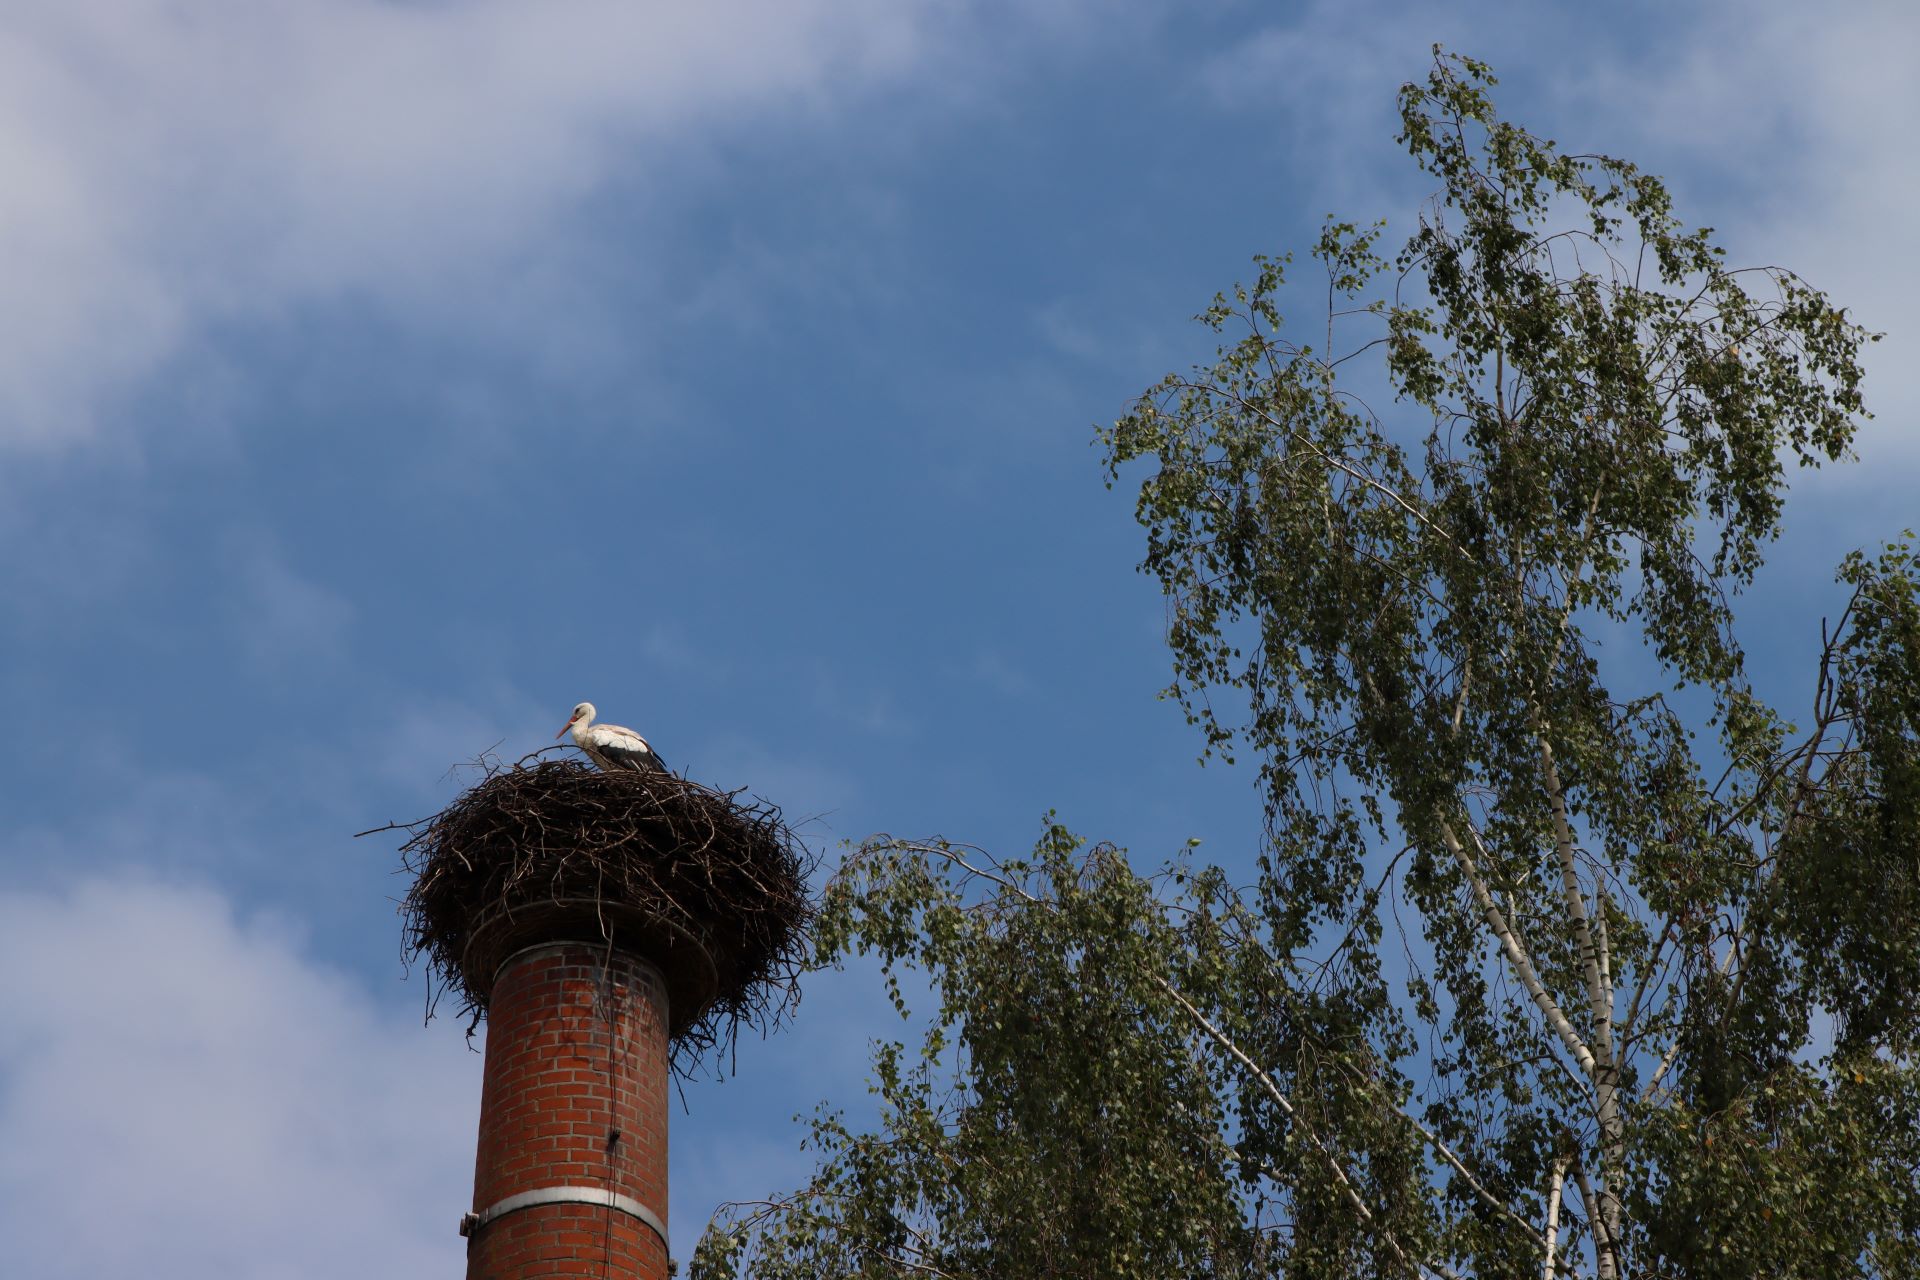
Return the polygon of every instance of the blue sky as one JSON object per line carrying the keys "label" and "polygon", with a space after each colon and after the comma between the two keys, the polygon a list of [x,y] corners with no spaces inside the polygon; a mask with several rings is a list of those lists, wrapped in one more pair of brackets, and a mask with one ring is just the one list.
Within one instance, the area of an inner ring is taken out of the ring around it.
{"label": "blue sky", "polygon": [[[402,979],[393,846],[351,832],[433,811],[459,784],[447,768],[500,741],[504,755],[543,746],[579,698],[648,734],[674,767],[781,802],[824,848],[880,830],[1023,847],[1047,810],[1153,860],[1195,835],[1226,860],[1246,854],[1258,814],[1249,775],[1194,765],[1198,742],[1157,692],[1168,671],[1128,494],[1104,491],[1091,433],[1154,379],[1211,351],[1191,316],[1261,253],[1306,247],[1328,211],[1402,230],[1428,188],[1392,142],[1394,87],[1423,73],[1435,40],[1495,63],[1505,112],[1573,149],[1615,151],[1669,177],[1683,217],[1716,226],[1735,259],[1795,267],[1889,336],[1871,352],[1866,464],[1809,478],[1755,600],[1761,673],[1792,692],[1839,554],[1917,523],[1912,251],[1920,19],[1900,3],[1631,5],[1419,4],[759,2],[685,6],[623,0],[19,1],[0,16],[0,542],[0,692],[8,712],[0,809],[0,1235],[25,1276],[313,1276],[459,1267],[480,1066],[451,1019],[420,1027],[421,978]],[[860,972],[817,978],[791,1031],[742,1045],[736,1078],[692,1085],[674,1122],[673,1237],[684,1255],[716,1201],[781,1190],[806,1172],[791,1114],[862,1099],[867,1039],[891,1030],[880,992]]]}

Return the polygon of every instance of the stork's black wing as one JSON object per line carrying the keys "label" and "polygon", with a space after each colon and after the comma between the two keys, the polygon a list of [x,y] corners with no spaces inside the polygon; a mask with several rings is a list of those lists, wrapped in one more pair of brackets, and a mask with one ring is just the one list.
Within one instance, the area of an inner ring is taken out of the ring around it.
{"label": "stork's black wing", "polygon": [[608,767],[644,771],[657,771],[666,772],[666,767],[657,754],[642,741],[638,746],[631,747],[618,743],[603,743],[597,748],[598,752],[608,763]]}

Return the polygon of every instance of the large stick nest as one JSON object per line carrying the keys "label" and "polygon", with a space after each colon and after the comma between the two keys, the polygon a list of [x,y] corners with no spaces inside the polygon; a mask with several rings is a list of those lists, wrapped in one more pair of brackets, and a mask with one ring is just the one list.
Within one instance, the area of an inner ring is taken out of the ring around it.
{"label": "large stick nest", "polygon": [[664,772],[604,772],[572,760],[527,761],[508,767],[490,763],[486,777],[434,817],[403,827],[411,836],[401,848],[403,866],[415,878],[402,906],[410,955],[426,960],[430,978],[456,994],[476,1023],[485,1012],[497,968],[514,951],[546,941],[595,941],[639,952],[658,966],[666,979],[676,1068],[684,1068],[716,1045],[731,1046],[741,1022],[766,1031],[795,1005],[812,912],[805,885],[815,860],[772,805],[739,791],[721,792]]}

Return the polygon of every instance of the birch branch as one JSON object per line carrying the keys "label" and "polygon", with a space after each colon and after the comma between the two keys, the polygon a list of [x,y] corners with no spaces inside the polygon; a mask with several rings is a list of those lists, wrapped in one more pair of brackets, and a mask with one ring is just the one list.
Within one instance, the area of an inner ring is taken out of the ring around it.
{"label": "birch branch", "polygon": [[1406,1116],[1407,1121],[1466,1182],[1484,1204],[1522,1228],[1536,1243],[1540,1242],[1539,1232],[1505,1203],[1493,1195],[1468,1169],[1441,1139],[1410,1116]]}
{"label": "birch branch", "polygon": [[1596,882],[1596,898],[1593,919],[1602,979],[1609,999],[1608,1004],[1610,1013],[1615,992],[1606,919],[1608,900],[1603,884]]}
{"label": "birch branch", "polygon": [[1599,1280],[1615,1280],[1619,1273],[1619,1260],[1597,1197],[1584,1165],[1576,1159],[1573,1165],[1587,1219],[1595,1234],[1596,1269]]}
{"label": "birch branch", "polygon": [[[1677,1037],[1663,1055],[1657,1069],[1641,1094],[1640,1101],[1645,1102],[1653,1096],[1660,1082],[1676,1060],[1683,1042]],[[1717,964],[1716,969],[1719,976],[1724,978],[1728,972],[1736,953],[1736,946],[1730,945],[1726,953]]]}
{"label": "birch branch", "polygon": [[[1396,1103],[1388,1102],[1388,1107],[1399,1115],[1467,1184],[1481,1202],[1489,1209],[1500,1214],[1523,1230],[1535,1244],[1543,1243],[1537,1228],[1490,1191],[1474,1174],[1445,1141],[1415,1118],[1400,1109]],[[1379,1081],[1356,1073],[1350,1065],[1343,1062],[1338,1065],[1354,1083],[1376,1093],[1383,1092]]]}
{"label": "birch branch", "polygon": [[1640,966],[1640,973],[1624,1019],[1619,1025],[1619,1043],[1624,1046],[1636,1038],[1643,1001],[1657,974],[1663,973],[1669,964],[1667,949],[1675,940],[1675,920],[1669,919],[1664,925],[1662,934]]}
{"label": "birch branch", "polygon": [[1563,1184],[1569,1158],[1563,1155],[1555,1159],[1552,1169],[1544,1235],[1544,1257],[1543,1280],[1553,1280],[1556,1270],[1556,1252],[1559,1216]]}
{"label": "birch branch", "polygon": [[1452,733],[1457,736],[1461,728],[1471,685],[1472,663],[1472,648],[1469,644],[1461,664],[1461,680],[1451,717],[1451,725]]}
{"label": "birch branch", "polygon": [[1192,390],[1225,397],[1243,411],[1256,415],[1287,436],[1291,444],[1306,450],[1327,466],[1341,472],[1359,484],[1376,491],[1456,551],[1460,550],[1457,542],[1423,510],[1392,487],[1375,478],[1340,455],[1329,453],[1296,428],[1277,418],[1263,407],[1228,389],[1211,383],[1196,383],[1177,379],[1173,385],[1183,390]]}
{"label": "birch branch", "polygon": [[1288,1117],[1299,1122],[1330,1172],[1363,1222],[1375,1230],[1402,1264],[1415,1269],[1441,1270],[1415,1261],[1408,1256],[1393,1233],[1378,1222],[1337,1158],[1302,1120],[1291,1102],[1267,1073],[1262,1069],[1229,1037],[1179,992],[1171,982],[1158,973],[1150,977],[1199,1026],[1218,1044],[1247,1069]]}
{"label": "birch branch", "polygon": [[1663,1056],[1657,1068],[1640,1097],[1640,1102],[1646,1102],[1653,1096],[1661,1081],[1676,1059],[1682,1042],[1677,1038]]}
{"label": "birch branch", "polygon": [[[1245,1157],[1229,1149],[1222,1153],[1224,1157],[1277,1182],[1287,1182],[1286,1176],[1280,1171],[1255,1158]],[[1457,1273],[1443,1263],[1419,1262],[1413,1264],[1418,1270],[1438,1276],[1445,1280],[1464,1280]],[[1405,1253],[1395,1250],[1401,1260],[1406,1261]]]}
{"label": "birch branch", "polygon": [[[1289,1118],[1298,1122],[1362,1221],[1379,1232],[1381,1238],[1403,1264],[1414,1269],[1435,1272],[1452,1280],[1454,1273],[1442,1266],[1416,1262],[1408,1256],[1393,1233],[1381,1225],[1352,1182],[1339,1160],[1304,1121],[1286,1095],[1265,1071],[1228,1036],[1190,1001],[1164,976],[1156,973],[1148,976],[1168,996],[1212,1039],[1245,1067]],[[1032,905],[1051,908],[1007,877],[977,868],[952,850],[927,849],[953,860],[970,873],[1002,886]]]}
{"label": "birch branch", "polygon": [[[1187,999],[1165,976],[1154,973],[1151,980],[1184,1011],[1195,1024],[1247,1069],[1288,1117],[1299,1122],[1362,1220],[1377,1229],[1401,1262],[1451,1280],[1459,1280],[1457,1274],[1442,1264],[1412,1261],[1389,1230],[1380,1227],[1337,1159],[1305,1123],[1288,1098],[1267,1073],[1219,1027]],[[1519,1226],[1536,1243],[1543,1242],[1537,1230],[1503,1201],[1493,1195],[1439,1136],[1396,1106],[1392,1107],[1466,1183],[1486,1206]],[[920,845],[912,847],[950,859],[969,873],[1003,887],[1033,906],[1051,909],[1051,904],[1034,896],[1008,877],[973,865],[954,850]]]}
{"label": "birch branch", "polygon": [[1610,984],[1606,981],[1578,877],[1573,836],[1568,818],[1565,794],[1543,723],[1535,724],[1542,772],[1552,814],[1556,851],[1560,866],[1567,911],[1581,958],[1597,1039],[1601,1066],[1611,1066],[1614,1059]]}
{"label": "birch branch", "polygon": [[[1468,880],[1479,908],[1496,937],[1517,977],[1551,1027],[1590,1079],[1596,1076],[1598,1065],[1594,1055],[1539,978],[1527,954],[1493,898],[1485,880],[1472,858],[1461,844],[1448,823],[1442,821],[1438,826],[1443,840]],[[1468,829],[1478,845],[1478,835],[1469,824]]]}

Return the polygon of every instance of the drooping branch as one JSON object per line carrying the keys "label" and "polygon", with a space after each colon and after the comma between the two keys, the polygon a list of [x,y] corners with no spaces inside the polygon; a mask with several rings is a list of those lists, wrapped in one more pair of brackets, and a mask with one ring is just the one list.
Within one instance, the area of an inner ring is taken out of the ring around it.
{"label": "drooping branch", "polygon": [[[1674,1040],[1663,1054],[1655,1070],[1641,1094],[1641,1101],[1645,1102],[1653,1097],[1661,1081],[1674,1064],[1685,1042],[1684,1037],[1676,1035]],[[1725,978],[1737,954],[1737,947],[1730,945],[1727,951],[1715,967],[1717,977]]]}
{"label": "drooping branch", "polygon": [[1454,538],[1423,509],[1393,487],[1383,482],[1338,454],[1329,452],[1307,436],[1277,418],[1265,407],[1224,387],[1176,378],[1169,381],[1168,386],[1182,390],[1223,397],[1241,411],[1257,417],[1288,437],[1290,443],[1310,453],[1326,466],[1345,475],[1358,484],[1376,492],[1429,532],[1457,550]]}
{"label": "drooping branch", "polygon": [[[1155,972],[1147,976],[1203,1034],[1241,1065],[1284,1114],[1305,1133],[1319,1158],[1363,1223],[1377,1231],[1381,1238],[1404,1264],[1451,1277],[1452,1271],[1439,1264],[1411,1259],[1390,1229],[1381,1224],[1340,1161],[1276,1081],[1231,1036],[1188,999],[1166,976]],[[1535,1227],[1490,1191],[1443,1139],[1397,1106],[1389,1106],[1391,1112],[1411,1127],[1466,1183],[1485,1206],[1523,1230],[1537,1247],[1543,1240]],[[1017,897],[1025,906],[1046,911],[1056,911],[1056,904],[1033,894],[1008,875],[973,864],[952,847],[910,843],[902,847],[947,859],[966,873]]]}
{"label": "drooping branch", "polygon": [[1392,1231],[1379,1222],[1351,1180],[1340,1161],[1312,1129],[1270,1075],[1260,1068],[1239,1046],[1187,999],[1163,976],[1155,974],[1150,976],[1161,991],[1176,1003],[1217,1044],[1243,1065],[1288,1117],[1302,1128],[1348,1201],[1365,1224],[1374,1230],[1402,1264],[1415,1269],[1434,1271],[1444,1276],[1453,1276],[1450,1268],[1412,1259]]}

